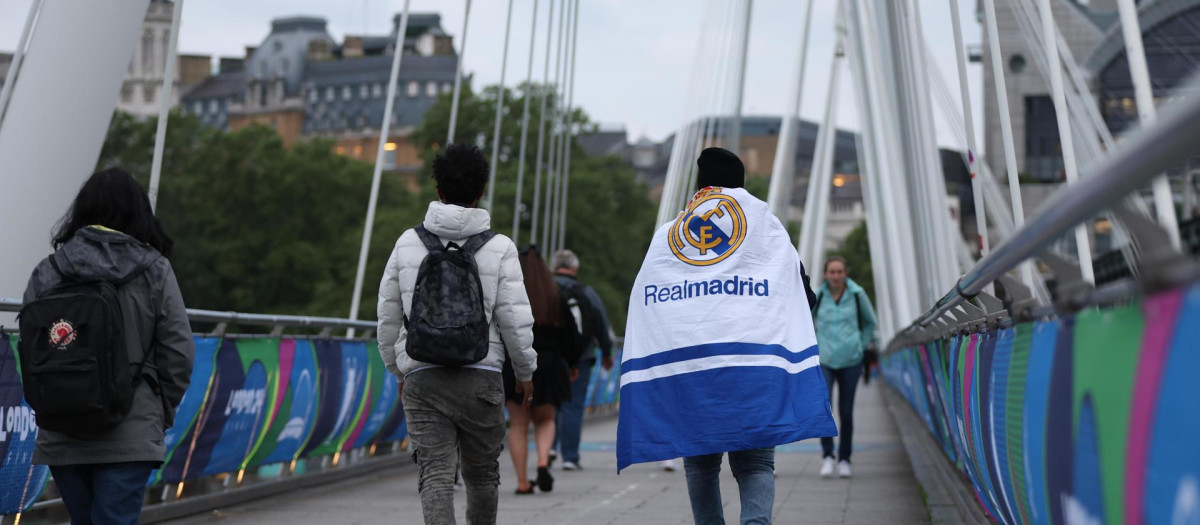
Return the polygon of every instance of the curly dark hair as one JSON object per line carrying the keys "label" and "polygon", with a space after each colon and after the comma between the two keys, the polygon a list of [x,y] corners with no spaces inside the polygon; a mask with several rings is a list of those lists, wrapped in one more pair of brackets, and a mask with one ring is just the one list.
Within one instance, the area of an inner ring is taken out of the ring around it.
{"label": "curly dark hair", "polygon": [[489,165],[479,148],[472,145],[452,144],[436,157],[433,163],[433,175],[444,202],[467,207],[473,206],[482,195],[489,178]]}

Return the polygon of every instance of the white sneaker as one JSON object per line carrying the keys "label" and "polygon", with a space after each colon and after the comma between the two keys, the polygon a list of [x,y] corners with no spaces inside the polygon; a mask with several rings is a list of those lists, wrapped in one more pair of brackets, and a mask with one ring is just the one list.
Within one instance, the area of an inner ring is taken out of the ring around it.
{"label": "white sneaker", "polygon": [[578,463],[569,461],[564,461],[562,466],[562,470],[567,471],[571,471],[582,470],[582,467]]}
{"label": "white sneaker", "polygon": [[820,477],[827,478],[832,476],[834,470],[835,462],[833,458],[829,457],[824,457],[822,467],[820,471]]}
{"label": "white sneaker", "polygon": [[839,477],[844,478],[848,478],[852,475],[850,462],[843,460],[838,463],[837,468]]}
{"label": "white sneaker", "polygon": [[662,462],[663,469],[668,472],[673,472],[677,469],[675,461],[673,460],[666,460]]}

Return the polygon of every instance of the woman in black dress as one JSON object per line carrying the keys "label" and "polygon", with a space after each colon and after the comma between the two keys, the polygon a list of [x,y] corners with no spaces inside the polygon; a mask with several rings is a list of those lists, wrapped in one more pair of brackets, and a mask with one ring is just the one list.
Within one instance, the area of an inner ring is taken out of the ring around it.
{"label": "woman in black dress", "polygon": [[507,405],[510,420],[509,449],[518,478],[517,494],[531,494],[534,489],[527,476],[528,430],[531,421],[535,430],[538,474],[536,484],[544,493],[553,489],[553,479],[549,471],[549,455],[556,432],[555,424],[556,408],[570,397],[570,382],[578,372],[576,368],[578,354],[573,351],[576,328],[566,303],[560,293],[551,273],[534,246],[520,254],[519,259],[535,322],[533,329],[534,339],[533,347],[537,353],[537,368],[533,376],[534,396],[530,405],[523,404],[522,396],[515,391],[515,376],[510,364],[505,361],[504,376]]}

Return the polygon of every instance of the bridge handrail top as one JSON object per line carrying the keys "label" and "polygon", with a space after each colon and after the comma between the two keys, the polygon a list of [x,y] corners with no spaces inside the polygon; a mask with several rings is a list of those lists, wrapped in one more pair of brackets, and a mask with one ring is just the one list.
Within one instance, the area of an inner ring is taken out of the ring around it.
{"label": "bridge handrail top", "polygon": [[[234,312],[199,309],[187,309],[188,319],[194,322],[234,323],[247,325],[264,326],[302,327],[344,329],[376,330],[376,322],[326,317],[282,315]],[[21,301],[17,299],[0,297],[0,312],[19,312],[22,305]]]}

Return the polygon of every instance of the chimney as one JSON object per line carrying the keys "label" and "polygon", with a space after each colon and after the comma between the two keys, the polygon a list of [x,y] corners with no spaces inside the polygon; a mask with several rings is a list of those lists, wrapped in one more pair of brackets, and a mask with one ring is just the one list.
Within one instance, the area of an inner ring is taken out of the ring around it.
{"label": "chimney", "polygon": [[358,58],[364,56],[363,41],[363,36],[353,36],[347,35],[344,40],[342,51],[342,58]]}
{"label": "chimney", "polygon": [[244,70],[245,61],[243,58],[229,57],[221,57],[219,60],[219,65],[218,72],[222,74],[240,72]]}
{"label": "chimney", "polygon": [[244,59],[248,62],[252,57],[257,48],[256,46],[245,46],[245,55]]}

